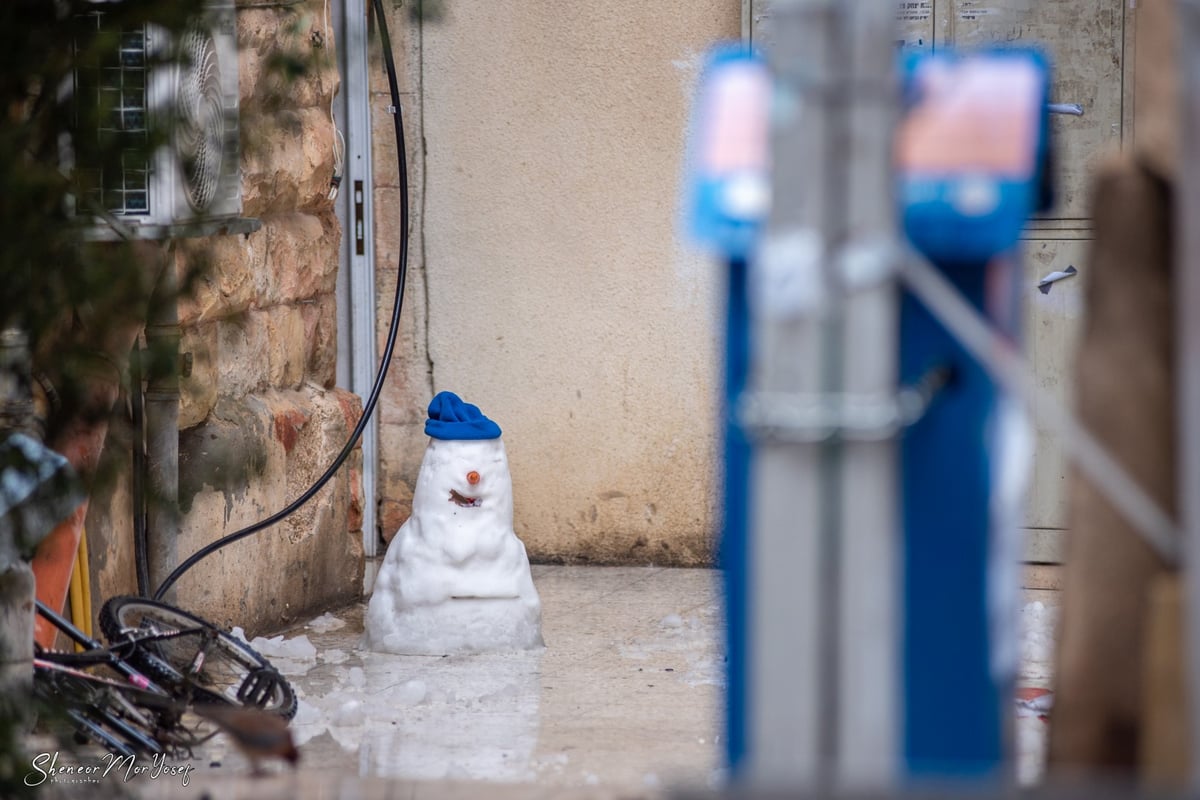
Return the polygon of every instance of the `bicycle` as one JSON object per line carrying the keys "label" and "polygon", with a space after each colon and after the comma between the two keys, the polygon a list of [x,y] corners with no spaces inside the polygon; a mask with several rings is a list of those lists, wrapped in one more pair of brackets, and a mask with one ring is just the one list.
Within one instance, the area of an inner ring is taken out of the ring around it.
{"label": "bicycle", "polygon": [[[199,704],[247,705],[290,720],[297,710],[296,694],[286,679],[254,649],[201,618],[161,602],[124,596],[110,599],[102,608],[98,619],[108,645],[91,638],[60,615],[39,602],[36,612],[83,649],[79,653],[38,649],[35,660],[35,694],[63,705],[79,739],[93,741],[119,754],[184,755],[217,732],[192,709]],[[116,673],[116,679],[97,672],[97,667]]]}

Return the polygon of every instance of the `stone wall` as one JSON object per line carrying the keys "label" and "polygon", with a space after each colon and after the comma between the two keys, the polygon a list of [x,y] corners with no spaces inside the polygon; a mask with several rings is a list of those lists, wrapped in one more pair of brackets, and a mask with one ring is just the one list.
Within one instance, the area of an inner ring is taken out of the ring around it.
{"label": "stone wall", "polygon": [[[331,30],[325,30],[320,0],[291,6],[238,9],[244,215],[262,220],[262,228],[252,234],[221,237],[180,246],[175,257],[181,276],[202,252],[210,262],[190,297],[178,307],[183,330],[182,351],[192,355],[192,373],[183,379],[180,412],[180,501],[182,528],[177,550],[181,560],[209,542],[278,511],[303,492],[333,462],[361,413],[361,399],[335,386],[336,338],[335,288],[341,231],[328,192],[333,171],[333,125],[329,114],[330,100],[338,85]],[[177,603],[219,622],[262,631],[360,596],[362,577],[361,516],[361,451],[356,449],[343,469],[312,501],[277,526],[223,549],[185,575],[177,585]],[[94,501],[88,525],[96,599],[135,589],[128,480],[122,479],[111,493]],[[288,81],[272,64],[283,53],[309,60],[313,66],[303,77]],[[109,444],[111,462],[126,445],[114,437]]]}

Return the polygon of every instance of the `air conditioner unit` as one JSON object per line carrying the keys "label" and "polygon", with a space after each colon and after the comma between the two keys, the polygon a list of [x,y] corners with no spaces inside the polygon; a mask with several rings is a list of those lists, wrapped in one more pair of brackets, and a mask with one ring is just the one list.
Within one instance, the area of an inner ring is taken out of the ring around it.
{"label": "air conditioner unit", "polygon": [[[241,218],[242,202],[239,156],[238,59],[235,6],[232,0],[213,0],[181,33],[171,36],[164,28],[151,24],[120,28],[113,38],[118,43],[112,52],[102,52],[100,60],[78,61],[66,94],[76,110],[77,124],[63,152],[67,169],[88,170],[86,197],[73,197],[72,216],[85,223],[88,239],[136,238],[160,239],[213,233]],[[115,134],[151,141],[152,134],[162,144],[151,151],[144,147],[123,153],[120,168],[92,166],[75,157],[79,137]],[[104,0],[99,0],[74,23],[100,30],[115,24]],[[82,104],[90,104],[102,114],[79,114]],[[85,118],[91,129],[77,123]]]}

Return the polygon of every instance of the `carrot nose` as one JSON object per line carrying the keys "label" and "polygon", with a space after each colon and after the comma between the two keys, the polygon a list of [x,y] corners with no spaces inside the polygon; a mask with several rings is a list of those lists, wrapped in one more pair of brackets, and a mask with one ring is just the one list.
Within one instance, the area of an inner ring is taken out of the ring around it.
{"label": "carrot nose", "polygon": [[469,484],[474,485],[478,484],[480,477],[479,473],[475,471],[470,471],[466,476]]}

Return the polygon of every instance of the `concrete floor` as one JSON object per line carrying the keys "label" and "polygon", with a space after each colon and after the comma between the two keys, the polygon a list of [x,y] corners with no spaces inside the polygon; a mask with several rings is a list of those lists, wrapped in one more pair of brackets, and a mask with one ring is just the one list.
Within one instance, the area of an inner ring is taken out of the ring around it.
{"label": "concrete floor", "polygon": [[[136,785],[139,797],[282,797],[328,798],[587,797],[654,797],[680,787],[706,788],[720,782],[719,704],[721,668],[718,573],[708,570],[534,566],[534,578],[543,602],[545,651],[436,658],[387,655],[360,651],[363,606],[340,610],[286,634],[283,643],[262,643],[267,656],[289,676],[302,698],[292,729],[302,752],[301,770],[249,781],[246,762],[219,737],[192,762],[197,767],[186,789],[164,777]],[[299,658],[272,657],[271,652],[291,653]],[[308,655],[302,635],[316,648]]]}
{"label": "concrete floor", "polygon": [[[547,646],[543,651],[436,658],[390,655],[361,651],[363,605],[334,611],[258,646],[292,681],[302,701],[291,728],[302,753],[301,767],[294,772],[274,764],[265,778],[251,778],[246,760],[219,736],[189,762],[196,768],[185,788],[179,778],[140,779],[123,786],[141,798],[501,798],[657,798],[688,789],[712,789],[721,785],[720,703],[723,679],[718,573],[708,570],[534,566],[534,578],[543,602],[543,627]],[[1049,654],[1058,593],[1027,592],[1024,616],[1022,686],[1048,686],[1052,673]],[[1022,783],[1036,783],[1042,770],[1046,722],[1035,713],[1017,717],[1018,770]],[[91,794],[86,786],[56,786],[69,797]]]}

